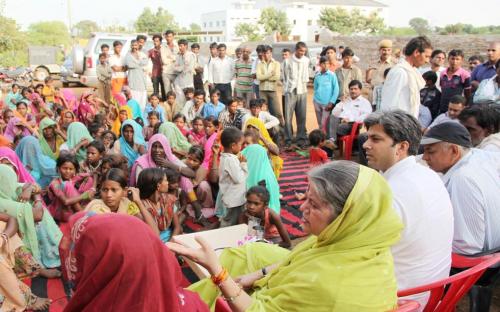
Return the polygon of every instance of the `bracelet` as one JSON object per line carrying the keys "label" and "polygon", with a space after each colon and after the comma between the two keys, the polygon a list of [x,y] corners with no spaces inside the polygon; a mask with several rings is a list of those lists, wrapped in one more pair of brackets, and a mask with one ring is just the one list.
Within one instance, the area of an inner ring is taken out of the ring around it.
{"label": "bracelet", "polygon": [[265,276],[266,276],[268,272],[267,271],[266,267],[263,267],[261,270],[261,271],[264,277]]}
{"label": "bracelet", "polygon": [[239,286],[239,290],[237,294],[234,296],[227,297],[223,296],[223,299],[227,302],[232,302],[236,300],[242,293],[242,289],[241,285],[237,285]]}
{"label": "bracelet", "polygon": [[214,276],[211,277],[212,282],[216,285],[218,286],[227,279],[229,275],[227,269],[223,268],[222,269],[222,270],[218,275]]}

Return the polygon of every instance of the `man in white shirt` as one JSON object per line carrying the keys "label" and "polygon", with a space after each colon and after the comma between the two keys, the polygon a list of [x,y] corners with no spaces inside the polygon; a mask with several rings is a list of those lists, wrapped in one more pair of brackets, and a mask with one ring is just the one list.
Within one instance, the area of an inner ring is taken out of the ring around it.
{"label": "man in white shirt", "polygon": [[195,54],[188,50],[188,41],[185,39],[180,39],[178,42],[179,51],[176,57],[176,60],[174,64],[174,72],[176,76],[174,80],[174,90],[176,94],[176,101],[178,106],[182,108],[185,104],[186,100],[184,93],[185,88],[194,88],[194,78],[196,62],[196,58]]}
{"label": "man in white shirt", "polygon": [[500,152],[500,123],[498,122],[500,119],[500,111],[492,107],[479,105],[473,105],[475,106],[468,107],[463,110],[458,117],[460,123],[466,127],[471,136],[472,145],[477,148],[487,151],[496,152]]}
{"label": "man in white shirt", "polygon": [[338,103],[334,108],[332,112],[332,118],[330,118],[330,135],[332,140],[336,141],[338,135],[342,136],[350,133],[354,122],[362,122],[372,111],[371,103],[361,95],[362,83],[358,80],[354,80],[349,83],[349,97],[344,101]]}
{"label": "man in white shirt", "polygon": [[460,95],[456,95],[451,98],[449,103],[447,112],[441,114],[437,116],[435,120],[429,125],[426,131],[430,130],[433,127],[444,122],[448,122],[450,121],[455,122],[459,122],[458,119],[459,114],[464,110],[466,103],[466,98]]}
{"label": "man in white shirt", "polygon": [[451,122],[445,122],[434,127],[423,136],[420,144],[425,146],[423,158],[432,170],[443,174],[442,179],[450,195],[454,213],[454,227],[453,252],[468,255],[472,255],[500,247],[500,153],[489,152],[472,148],[471,138],[466,128],[459,123]]}
{"label": "man in white shirt", "polygon": [[226,44],[219,44],[217,48],[218,54],[218,58],[212,59],[209,65],[208,75],[208,79],[209,87],[217,89],[221,94],[221,103],[227,104],[228,100],[232,95],[231,81],[234,75],[234,63],[232,59],[226,55]]}
{"label": "man in white shirt", "polygon": [[428,62],[432,51],[432,46],[429,40],[425,37],[416,37],[411,40],[404,49],[405,59],[400,62],[391,68],[385,81],[383,86],[381,103],[380,107],[382,111],[387,111],[395,109],[400,109],[411,114],[416,118],[418,117],[420,102],[420,90],[425,86],[425,82],[417,69],[420,66]]}
{"label": "man in white shirt", "polygon": [[112,94],[122,93],[122,89],[127,83],[127,78],[125,62],[125,56],[121,54],[123,46],[122,42],[117,40],[113,42],[113,46],[114,52],[109,58],[109,64],[112,70],[111,84],[112,90]]}
{"label": "man in white shirt", "polygon": [[[418,151],[421,137],[421,130],[419,122],[411,115],[400,110],[386,112],[377,112],[369,115],[364,122],[368,130],[368,139],[363,146],[366,151],[369,166],[381,172],[388,182],[393,192],[393,207],[402,219],[404,226],[400,241],[392,247],[398,290],[406,289],[426,284],[448,277],[451,264],[451,253],[453,234],[453,211],[448,193],[438,175],[428,168],[416,162],[415,157]],[[417,300],[424,308],[428,298],[428,293],[413,296],[408,299]]]}
{"label": "man in white shirt", "polygon": [[[256,117],[260,119],[265,125],[266,129],[274,131],[279,131],[279,127],[280,123],[278,118],[272,115],[267,111],[262,110],[263,101],[259,99],[254,99],[250,101],[249,110],[247,114],[245,114],[242,120],[242,123],[245,124],[248,119],[252,117]],[[271,137],[273,135],[270,133]]]}
{"label": "man in white shirt", "polygon": [[430,65],[426,66],[422,66],[418,69],[421,74],[423,74],[429,71],[434,71],[437,75],[437,77],[436,86],[439,91],[441,91],[440,82],[440,77],[442,72],[446,70],[446,67],[442,66],[445,64],[446,58],[446,53],[441,50],[437,49],[432,52],[430,60]]}
{"label": "man in white shirt", "polygon": [[164,85],[165,91],[167,93],[172,90],[172,85],[174,81],[175,77],[174,66],[176,60],[176,56],[179,52],[179,48],[174,40],[174,33],[172,30],[168,30],[164,33],[164,37],[167,43],[161,47],[160,51],[162,63],[162,77]]}

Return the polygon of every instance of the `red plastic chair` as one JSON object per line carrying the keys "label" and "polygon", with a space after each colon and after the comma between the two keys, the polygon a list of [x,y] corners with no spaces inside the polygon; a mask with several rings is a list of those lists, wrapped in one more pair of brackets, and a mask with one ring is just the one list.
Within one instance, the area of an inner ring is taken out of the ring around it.
{"label": "red plastic chair", "polygon": [[351,133],[348,135],[341,136],[338,140],[339,144],[341,145],[340,148],[341,156],[344,155],[344,159],[346,160],[350,160],[351,159],[352,151],[353,144],[358,135],[358,127],[364,123],[358,122],[354,122],[352,126]]}
{"label": "red plastic chair", "polygon": [[449,312],[454,311],[457,303],[469,290],[473,285],[481,276],[487,268],[494,265],[500,261],[500,254],[490,256],[485,260],[469,269],[445,279],[436,282],[406,290],[398,291],[398,297],[404,297],[430,291],[430,295],[428,303],[423,311],[426,312]]}

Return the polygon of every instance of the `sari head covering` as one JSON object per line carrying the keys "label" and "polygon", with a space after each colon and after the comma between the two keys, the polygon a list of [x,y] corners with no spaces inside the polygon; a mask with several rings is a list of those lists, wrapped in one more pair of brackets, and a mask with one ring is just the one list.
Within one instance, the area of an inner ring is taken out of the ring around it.
{"label": "sari head covering", "polygon": [[77,121],[76,120],[76,116],[74,112],[68,109],[65,109],[61,112],[60,117],[59,124],[62,130],[63,126],[63,117],[68,113],[70,113],[71,114],[73,118],[73,122]]}
{"label": "sari head covering", "polygon": [[[268,131],[265,126],[265,125],[260,119],[255,117],[250,117],[246,122],[244,126],[245,131],[249,125],[259,130],[260,133],[267,141],[275,143],[270,136]],[[270,155],[272,167],[275,175],[277,179],[279,179],[280,173],[283,167],[283,160],[279,155]],[[259,144],[265,147],[265,144],[260,139]]]}
{"label": "sari head covering", "polygon": [[49,185],[53,178],[58,176],[56,169],[56,161],[42,153],[39,140],[32,136],[28,136],[21,139],[16,149],[16,153],[21,161],[27,168],[38,184],[43,188],[47,187]]}
{"label": "sari head covering", "polygon": [[31,175],[26,169],[21,161],[15,152],[15,151],[7,147],[0,147],[0,160],[7,159],[13,167],[18,177],[18,183],[36,183],[34,178]]}
{"label": "sari head covering", "polygon": [[181,132],[177,126],[174,123],[166,121],[167,122],[162,123],[159,129],[159,133],[162,133],[167,139],[173,149],[178,151],[182,151],[186,153],[188,152],[191,146],[187,139]]}
{"label": "sari head covering", "polygon": [[213,153],[212,148],[214,144],[217,139],[220,139],[220,136],[219,136],[222,132],[215,131],[207,140],[204,145],[204,150],[205,152],[203,161],[201,166],[205,169],[207,169],[208,170],[212,163],[213,157]]}
{"label": "sari head covering", "polygon": [[95,117],[96,112],[95,110],[88,99],[93,93],[90,91],[86,91],[81,95],[79,104],[77,110],[77,116],[80,121],[86,124],[88,122],[86,118],[89,114],[94,117]]}
{"label": "sari head covering", "polygon": [[72,88],[64,88],[62,89],[61,89],[63,97],[64,97],[68,105],[67,109],[71,111],[75,111],[76,110],[76,106],[77,98]]}
{"label": "sari head covering", "polygon": [[[77,145],[84,139],[86,139],[91,143],[94,139],[90,134],[87,128],[83,123],[79,122],[74,122],[69,125],[67,132],[67,141],[66,143],[69,149],[73,149]],[[77,160],[80,162],[86,159],[86,148],[80,148],[76,154]]]}
{"label": "sari head covering", "polygon": [[60,146],[64,143],[64,141],[62,137],[56,134],[55,133],[56,147],[56,151],[54,152],[49,145],[44,136],[43,131],[45,129],[51,127],[56,127],[56,122],[51,119],[47,117],[46,117],[41,120],[39,127],[40,129],[40,133],[39,140],[41,149],[44,154],[55,160],[59,157],[59,150]]}
{"label": "sari head covering", "polygon": [[[16,136],[16,129],[21,122],[21,119],[18,117],[12,117],[9,121],[4,132],[4,135],[10,142],[14,142],[14,140]],[[29,136],[32,134],[31,133],[26,127],[22,127],[22,136]]]}
{"label": "sari head covering", "polygon": [[[72,247],[66,261],[68,276],[75,286],[75,292],[65,309],[66,312],[79,311],[98,311],[107,306],[116,311],[158,311],[162,312],[171,311],[183,311],[204,312],[209,310],[196,294],[183,289],[181,285],[184,279],[174,254],[166,247],[144,222],[134,217],[119,215],[104,214],[91,216],[85,215],[76,221],[71,231]],[[148,261],[144,261],[144,255],[148,255]]]}
{"label": "sari head covering", "polygon": [[127,114],[127,118],[125,119],[132,119],[132,112],[129,106],[120,106],[117,108],[118,114],[113,123],[111,131],[117,135],[118,136],[120,136],[120,134],[122,123],[120,120],[120,112],[125,111]]}
{"label": "sari head covering", "polygon": [[135,161],[139,158],[140,154],[128,143],[126,141],[123,134],[124,128],[127,126],[131,126],[134,131],[133,141],[133,145],[137,144],[140,145],[147,146],[142,133],[142,128],[136,121],[129,119],[124,121],[121,127],[121,136],[119,140],[120,144],[120,150],[122,154],[127,158],[128,162],[128,168],[132,167]]}
{"label": "sari head covering", "polygon": [[279,201],[280,192],[279,185],[275,175],[273,173],[272,169],[266,149],[258,144],[251,144],[244,149],[242,153],[247,160],[248,170],[248,176],[246,180],[247,189],[257,185],[260,181],[264,180],[266,183],[266,188],[270,194],[269,208],[270,208],[279,215],[280,213],[280,199]]}

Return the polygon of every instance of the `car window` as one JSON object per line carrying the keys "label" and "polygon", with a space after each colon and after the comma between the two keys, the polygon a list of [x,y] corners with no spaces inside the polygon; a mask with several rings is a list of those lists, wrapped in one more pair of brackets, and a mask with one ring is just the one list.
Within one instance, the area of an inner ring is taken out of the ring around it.
{"label": "car window", "polygon": [[[99,39],[96,44],[94,49],[94,53],[96,54],[100,54],[101,52],[101,47],[103,44],[107,44],[110,48],[110,53],[112,53],[113,49],[113,45],[114,41],[117,41],[117,39]],[[119,40],[124,46],[127,40]]]}

